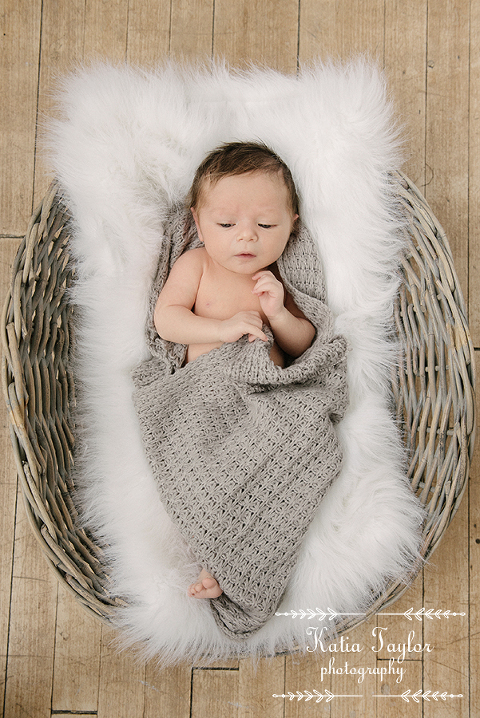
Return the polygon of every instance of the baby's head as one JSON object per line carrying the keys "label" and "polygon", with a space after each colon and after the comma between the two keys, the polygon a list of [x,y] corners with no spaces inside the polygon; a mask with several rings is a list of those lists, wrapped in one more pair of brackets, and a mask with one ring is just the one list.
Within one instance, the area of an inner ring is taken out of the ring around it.
{"label": "baby's head", "polygon": [[221,178],[259,172],[281,179],[286,187],[290,213],[294,216],[298,214],[299,201],[294,182],[290,171],[286,164],[271,150],[265,144],[252,142],[232,142],[221,146],[210,153],[197,169],[188,198],[188,206],[197,212],[209,188],[213,187]]}
{"label": "baby's head", "polygon": [[298,198],[290,172],[284,163],[264,145],[253,143],[230,143],[219,148],[210,154],[198,169],[190,192],[189,203],[197,229],[198,237],[203,244],[208,256],[218,265],[235,273],[251,275],[272,265],[282,254],[287,244],[297,218]]}

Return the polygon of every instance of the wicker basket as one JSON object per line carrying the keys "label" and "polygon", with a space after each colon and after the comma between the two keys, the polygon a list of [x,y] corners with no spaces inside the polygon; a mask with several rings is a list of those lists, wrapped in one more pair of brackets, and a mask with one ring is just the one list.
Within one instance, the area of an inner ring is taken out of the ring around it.
{"label": "wicker basket", "polygon": [[[52,186],[31,221],[14,263],[11,290],[6,298],[1,327],[3,343],[2,380],[10,422],[11,438],[28,518],[47,559],[61,581],[92,614],[110,624],[116,607],[124,603],[108,594],[108,579],[101,567],[102,550],[93,537],[78,526],[71,475],[74,453],[74,431],[70,410],[75,401],[75,388],[70,366],[72,339],[72,310],[67,291],[75,272],[69,257],[69,215]],[[403,365],[391,382],[410,460],[408,475],[413,489],[429,510],[423,533],[423,557],[430,556],[457,509],[465,489],[474,442],[474,355],[468,330],[464,304],[447,239],[421,194],[403,175],[398,174],[398,193],[409,219],[408,251],[403,258],[403,280],[395,308],[396,328],[404,349]],[[394,582],[373,602],[368,616],[386,607],[405,590],[405,583]],[[342,633],[366,619],[353,618],[338,627]]]}

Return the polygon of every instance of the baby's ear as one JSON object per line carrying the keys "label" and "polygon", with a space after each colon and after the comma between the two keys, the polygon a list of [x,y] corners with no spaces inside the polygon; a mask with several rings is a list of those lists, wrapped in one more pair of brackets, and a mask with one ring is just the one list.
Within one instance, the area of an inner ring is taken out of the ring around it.
{"label": "baby's ear", "polygon": [[194,219],[197,231],[197,234],[201,242],[203,243],[203,237],[202,237],[198,219],[198,216],[196,211],[194,207],[191,207],[190,210]]}

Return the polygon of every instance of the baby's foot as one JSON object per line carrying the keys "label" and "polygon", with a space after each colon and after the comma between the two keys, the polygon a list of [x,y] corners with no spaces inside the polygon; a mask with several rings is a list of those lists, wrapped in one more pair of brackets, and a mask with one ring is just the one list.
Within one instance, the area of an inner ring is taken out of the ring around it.
{"label": "baby's foot", "polygon": [[187,593],[188,596],[198,598],[215,598],[221,595],[223,592],[218,583],[205,569],[202,569],[197,581],[188,588]]}

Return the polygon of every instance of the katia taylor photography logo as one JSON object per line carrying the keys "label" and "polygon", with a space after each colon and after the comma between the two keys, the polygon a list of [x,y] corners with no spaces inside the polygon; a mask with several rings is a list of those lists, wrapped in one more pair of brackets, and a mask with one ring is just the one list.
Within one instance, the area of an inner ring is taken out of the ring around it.
{"label": "katia taylor photography logo", "polygon": [[[342,661],[345,654],[364,652],[366,647],[358,643],[349,643],[348,637],[341,636],[338,642],[326,643],[323,636],[327,631],[327,627],[310,626],[306,629],[307,635],[314,635],[314,647],[308,647],[307,651],[320,651],[331,656],[327,666],[322,666],[320,670],[320,679],[322,683],[325,677],[333,674],[358,675],[358,683],[362,683],[366,675],[379,675],[382,681],[387,675],[396,676],[396,682],[401,683],[405,674],[405,668],[401,665],[409,654],[414,653],[419,654],[433,651],[429,643],[423,644],[415,640],[415,630],[409,631],[406,643],[395,643],[387,642],[386,636],[387,628],[383,627],[373,627],[372,632],[373,639],[378,639],[378,644],[370,646],[371,651],[376,654],[385,649],[389,657],[388,666],[377,667],[359,666],[349,666],[348,660]],[[330,654],[341,654],[341,665],[337,664],[336,657]]]}
{"label": "katia taylor photography logo", "polygon": [[[332,641],[327,623],[346,616],[366,616],[366,614],[339,613],[329,608],[325,611],[318,609],[296,610],[275,614],[306,622],[305,631],[310,640],[307,651],[324,654],[326,661],[319,669],[318,676],[321,684],[332,675],[352,676],[356,684],[364,684],[367,676],[378,676],[382,682],[389,676],[395,679],[395,684],[401,684],[407,673],[406,662],[407,658],[419,658],[423,655],[433,652],[434,646],[422,640],[420,630],[417,634],[414,627],[410,626],[403,641],[390,640],[387,627],[375,626],[371,632],[372,640],[369,646],[353,641],[346,635],[342,635]],[[392,694],[386,693],[372,695],[376,698],[400,698],[406,702],[435,701],[462,698],[463,694],[453,694],[446,691],[414,689],[408,688],[401,693]],[[420,609],[416,611],[411,608],[402,613],[392,613],[382,612],[380,617],[391,616],[401,616],[411,622],[415,621],[448,619],[467,615],[448,610]],[[327,703],[336,698],[361,698],[363,694],[336,694],[326,689],[322,690],[313,690],[290,692],[281,695],[273,694],[274,698],[283,698],[319,702],[323,700]],[[388,656],[388,663],[384,658],[373,666],[353,664],[353,658],[369,650],[375,660],[379,653],[383,657]],[[309,623],[314,620],[318,621],[317,626]]]}

